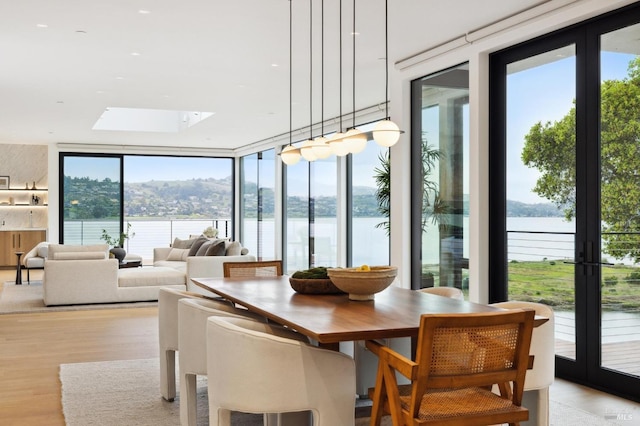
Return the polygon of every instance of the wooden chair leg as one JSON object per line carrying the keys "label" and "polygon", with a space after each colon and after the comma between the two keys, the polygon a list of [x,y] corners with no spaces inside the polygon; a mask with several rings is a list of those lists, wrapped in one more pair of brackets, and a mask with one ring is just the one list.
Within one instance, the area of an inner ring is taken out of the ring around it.
{"label": "wooden chair leg", "polygon": [[384,381],[384,375],[382,370],[382,366],[379,364],[377,371],[376,377],[376,381],[374,390],[373,395],[373,402],[370,421],[370,426],[380,426],[383,413],[384,402],[386,399],[386,387]]}

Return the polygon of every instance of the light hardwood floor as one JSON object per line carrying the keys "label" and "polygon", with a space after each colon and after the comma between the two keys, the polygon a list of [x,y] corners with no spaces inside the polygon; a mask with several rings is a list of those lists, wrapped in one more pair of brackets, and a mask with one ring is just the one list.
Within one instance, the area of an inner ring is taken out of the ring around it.
{"label": "light hardwood floor", "polygon": [[[99,361],[150,358],[158,356],[157,308],[123,309],[0,315],[0,426],[52,426],[65,425],[62,413],[59,368],[59,364]],[[640,419],[640,404],[635,403],[562,380],[557,380],[551,388],[552,399],[600,416],[613,412],[630,413],[634,419]],[[15,271],[0,271],[0,283],[15,279]],[[41,271],[33,271],[32,279],[41,279]]]}

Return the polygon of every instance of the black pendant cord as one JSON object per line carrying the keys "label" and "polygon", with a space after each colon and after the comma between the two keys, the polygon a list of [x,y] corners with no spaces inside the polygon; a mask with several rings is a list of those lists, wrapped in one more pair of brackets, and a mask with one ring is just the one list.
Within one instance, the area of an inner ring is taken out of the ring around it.
{"label": "black pendant cord", "polygon": [[309,26],[310,34],[309,48],[310,68],[309,73],[310,95],[309,94],[310,101],[310,121],[309,140],[313,140],[313,106],[312,102],[313,96],[313,34],[312,30],[313,26],[313,0],[309,0],[310,13],[309,16]]}
{"label": "black pendant cord", "polygon": [[389,113],[389,76],[388,55],[389,57],[388,50],[388,0],[385,0],[385,115],[387,120],[391,119],[390,118]]}
{"label": "black pendant cord", "polygon": [[322,0],[321,3],[321,133],[320,137],[324,137],[324,0]]}
{"label": "black pendant cord", "polygon": [[353,64],[352,75],[352,104],[353,110],[352,114],[353,122],[353,127],[355,130],[356,124],[356,108],[355,104],[356,88],[356,0],[353,0],[353,20],[352,43]]}
{"label": "black pendant cord", "polygon": [[293,126],[292,121],[292,63],[292,1],[294,0],[289,0],[290,5],[289,6],[289,122],[290,126],[289,135],[289,145],[292,146],[292,130]]}
{"label": "black pendant cord", "polygon": [[343,127],[342,121],[343,117],[342,102],[342,73],[343,69],[342,46],[343,41],[342,36],[342,0],[340,0],[339,3],[339,99],[339,128],[338,132],[342,133]]}

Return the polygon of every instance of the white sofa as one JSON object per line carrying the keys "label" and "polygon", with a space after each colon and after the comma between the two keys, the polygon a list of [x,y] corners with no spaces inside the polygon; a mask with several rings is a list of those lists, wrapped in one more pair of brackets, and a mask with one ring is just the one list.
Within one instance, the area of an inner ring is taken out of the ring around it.
{"label": "white sofa", "polygon": [[44,263],[43,296],[45,305],[61,305],[145,301],[157,300],[159,288],[166,287],[182,290],[186,289],[184,272],[168,267],[118,269],[118,259],[109,259],[107,244],[87,245],[89,246],[49,244],[47,258]]}
{"label": "white sofa", "polygon": [[183,260],[169,260],[172,247],[162,247],[160,248],[154,248],[153,257],[153,263],[154,267],[169,267],[185,273],[186,277],[186,286],[188,291],[210,296],[211,292],[205,290],[193,283],[192,278],[222,277],[224,275],[223,270],[223,263],[228,262],[251,262],[256,261],[255,256],[249,254],[216,256],[185,256]]}

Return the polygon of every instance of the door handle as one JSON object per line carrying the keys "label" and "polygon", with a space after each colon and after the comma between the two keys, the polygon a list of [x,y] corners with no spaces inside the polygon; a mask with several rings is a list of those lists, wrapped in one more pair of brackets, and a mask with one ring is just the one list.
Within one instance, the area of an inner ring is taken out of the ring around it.
{"label": "door handle", "polygon": [[563,261],[564,264],[582,265],[587,266],[600,266],[602,265],[607,266],[612,266],[616,265],[614,263],[604,262],[594,262],[574,261]]}

